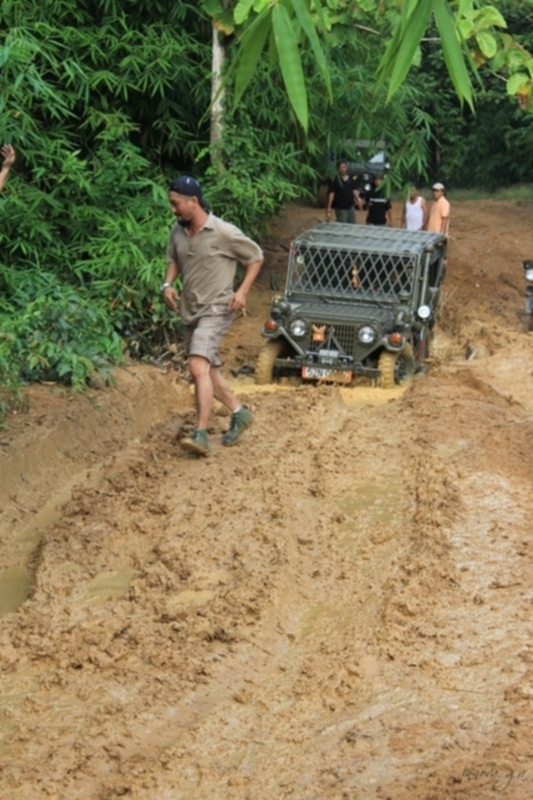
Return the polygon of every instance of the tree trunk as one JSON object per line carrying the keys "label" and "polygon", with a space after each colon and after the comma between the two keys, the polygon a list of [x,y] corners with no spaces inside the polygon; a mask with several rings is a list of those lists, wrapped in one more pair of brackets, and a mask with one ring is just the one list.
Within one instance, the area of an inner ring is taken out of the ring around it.
{"label": "tree trunk", "polygon": [[211,151],[211,162],[214,164],[219,160],[221,151],[221,142],[223,126],[223,116],[225,96],[225,91],[222,87],[222,78],[225,55],[225,50],[220,40],[220,35],[217,29],[213,25],[212,52],[212,78],[211,101],[211,129],[210,133]]}

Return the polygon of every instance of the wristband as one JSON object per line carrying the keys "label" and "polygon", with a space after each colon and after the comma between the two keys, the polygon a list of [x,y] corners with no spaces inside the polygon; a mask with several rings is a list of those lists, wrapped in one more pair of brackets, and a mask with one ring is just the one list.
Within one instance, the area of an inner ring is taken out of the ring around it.
{"label": "wristband", "polygon": [[173,285],[169,282],[164,282],[161,286],[160,291],[162,292],[167,288],[169,288]]}

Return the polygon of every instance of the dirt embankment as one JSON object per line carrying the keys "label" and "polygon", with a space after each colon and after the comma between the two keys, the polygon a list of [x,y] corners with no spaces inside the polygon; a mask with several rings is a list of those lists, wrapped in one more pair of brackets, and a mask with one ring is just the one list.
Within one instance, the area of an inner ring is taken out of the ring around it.
{"label": "dirt embankment", "polygon": [[[248,377],[235,379],[235,388],[254,409],[255,423],[236,448],[223,449],[217,442],[228,421],[221,412],[212,418],[213,454],[203,461],[181,454],[175,440],[193,424],[192,394],[181,379],[145,367],[122,371],[115,389],[72,398],[54,386],[34,388],[29,415],[19,415],[1,438],[0,464],[1,588],[0,798],[78,800],[130,797],[139,800],[342,800],[486,800],[499,797],[528,800],[533,796],[533,646],[532,642],[533,562],[530,503],[533,468],[533,335],[522,332],[522,259],[531,256],[530,211],[510,203],[484,202],[454,204],[448,271],[432,369],[405,392],[306,386],[259,392]],[[237,322],[225,345],[228,368],[255,363],[272,280],[282,279],[288,238],[320,217],[316,210],[294,207],[274,225],[267,243],[267,265],[249,304],[248,315]]]}

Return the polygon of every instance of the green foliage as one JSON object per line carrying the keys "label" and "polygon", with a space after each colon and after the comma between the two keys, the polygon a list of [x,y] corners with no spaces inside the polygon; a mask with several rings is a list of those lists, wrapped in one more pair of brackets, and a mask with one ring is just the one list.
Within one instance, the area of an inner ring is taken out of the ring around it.
{"label": "green foliage", "polygon": [[[437,27],[447,70],[458,98],[472,109],[474,100],[471,75],[483,61],[500,58],[510,72],[522,70],[533,86],[533,59],[508,36],[500,31],[507,23],[496,7],[480,0],[462,0],[451,5],[445,0],[367,0],[359,3],[347,0],[239,0],[234,4],[221,0],[202,0],[202,4],[222,31],[241,35],[241,45],[235,56],[238,73],[235,100],[237,104],[260,61],[260,57],[267,41],[280,66],[286,93],[296,116],[304,131],[308,131],[308,86],[303,65],[308,43],[331,99],[332,93],[326,56],[318,34],[324,35],[355,24],[364,29],[365,16],[380,28],[386,19],[389,26],[385,36],[389,39],[378,70],[378,86],[387,83],[389,100],[402,84],[413,65],[417,63],[419,46],[432,19]],[[473,57],[469,50],[471,44],[478,50]]]}
{"label": "green foliage", "polygon": [[[268,222],[285,201],[302,197],[309,193],[304,184],[312,185],[315,177],[314,171],[299,161],[302,156],[291,141],[271,141],[265,130],[253,124],[248,113],[243,110],[226,120],[222,144],[223,161],[206,167],[203,183],[205,193],[215,213],[238,225],[250,236],[257,238],[264,233]],[[275,131],[269,130],[269,134],[275,139]]]}
{"label": "green foliage", "polygon": [[52,276],[42,276],[48,279],[48,289],[29,302],[16,315],[1,314],[0,347],[0,382],[6,382],[17,377],[27,381],[43,380],[64,383],[77,387],[84,385],[88,377],[96,373],[102,378],[106,376],[111,365],[122,359],[121,339],[114,330],[104,309],[92,302],[80,292],[76,292],[69,287],[56,283]]}
{"label": "green foliage", "polygon": [[[286,93],[295,114],[304,131],[307,132],[309,122],[307,89],[301,55],[309,44],[329,97],[332,101],[331,83],[326,57],[318,35],[315,20],[312,15],[309,0],[288,0],[284,3],[270,3],[259,0],[252,2],[248,0],[238,0],[234,10],[234,26],[243,29],[241,46],[235,54],[235,64],[237,68],[236,90],[234,97],[234,108],[238,105],[261,59],[262,52],[267,42],[279,65]],[[204,0],[204,5],[215,18],[223,19],[226,13],[225,3],[214,0]],[[314,6],[320,10],[319,20],[324,18],[318,1]]]}
{"label": "green foliage", "polygon": [[210,60],[210,26],[193,6],[162,0],[156,3],[99,0],[91,5],[77,0],[5,0],[0,7],[0,142],[13,142],[18,158],[0,202],[0,313],[2,320],[0,379],[3,386],[13,388],[18,380],[56,380],[79,387],[93,374],[102,374],[123,355],[123,336],[128,351],[142,357],[179,334],[179,320],[165,312],[158,291],[164,269],[164,255],[170,219],[166,197],[163,159],[175,159],[178,166],[189,164],[188,149],[208,140],[209,130],[197,125],[209,102],[209,85],[198,77],[208,75]]}
{"label": "green foliage", "polygon": [[[423,107],[433,119],[432,132],[433,165],[432,178],[441,178],[448,186],[458,187],[477,186],[492,190],[513,183],[533,180],[533,115],[522,112],[516,101],[508,96],[504,76],[494,73],[484,79],[485,88],[477,97],[475,114],[459,107],[452,84],[446,76],[440,48],[433,40],[435,29],[429,31],[428,41],[424,46],[420,79],[426,87]],[[515,41],[530,49],[533,44],[533,25],[529,12],[532,6],[530,0],[511,2],[497,2],[507,21],[509,31]],[[484,17],[478,14],[475,24],[482,25]],[[491,16],[486,23],[493,21]]]}
{"label": "green foliage", "polygon": [[[25,148],[26,162],[36,169],[46,170],[52,158],[58,165],[62,152],[43,148],[44,138],[91,150],[95,133],[121,120],[124,133],[135,134],[131,141],[156,149],[164,155],[181,158],[199,134],[208,137],[208,130],[198,131],[198,105],[205,107],[209,101],[209,87],[199,76],[207,76],[210,62],[209,25],[192,5],[164,0],[154,5],[138,2],[96,0],[92,5],[76,0],[3,0],[0,10],[0,65],[0,115],[4,135]],[[48,129],[43,138],[43,122]]]}
{"label": "green foliage", "polygon": [[[177,321],[165,315],[157,291],[164,268],[164,254],[170,221],[165,189],[149,177],[150,165],[137,148],[124,138],[114,137],[112,130],[96,135],[94,156],[90,161],[66,150],[63,168],[34,185],[14,181],[3,204],[3,228],[1,234],[0,287],[3,291],[3,307],[16,313],[45,294],[46,302],[53,303],[56,298],[47,292],[48,277],[83,292],[83,297],[98,304],[118,333],[126,338],[131,352],[141,356],[150,351],[150,330],[155,334],[162,326],[169,331],[177,331]],[[37,373],[24,370],[24,379],[36,379]],[[78,373],[74,370],[63,374],[76,382]],[[46,182],[48,191],[41,188]]]}

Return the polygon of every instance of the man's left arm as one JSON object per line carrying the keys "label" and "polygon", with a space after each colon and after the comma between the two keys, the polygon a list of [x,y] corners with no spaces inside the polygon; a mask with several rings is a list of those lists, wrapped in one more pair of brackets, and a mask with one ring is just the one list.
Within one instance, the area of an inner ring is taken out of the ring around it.
{"label": "man's left arm", "polygon": [[261,268],[264,261],[263,253],[259,245],[243,233],[240,229],[233,225],[229,225],[225,228],[227,252],[232,254],[233,258],[245,266],[245,276],[238,288],[228,302],[228,309],[231,311],[240,311],[245,307],[246,299],[248,293]]}
{"label": "man's left arm", "polygon": [[450,204],[446,199],[445,202],[441,204],[441,233],[447,236],[449,227],[449,222]]}
{"label": "man's left arm", "polygon": [[245,307],[247,295],[261,268],[264,261],[263,255],[261,255],[259,259],[248,264],[245,269],[246,269],[245,276],[239,287],[229,300],[228,307],[229,311],[240,311]]}

